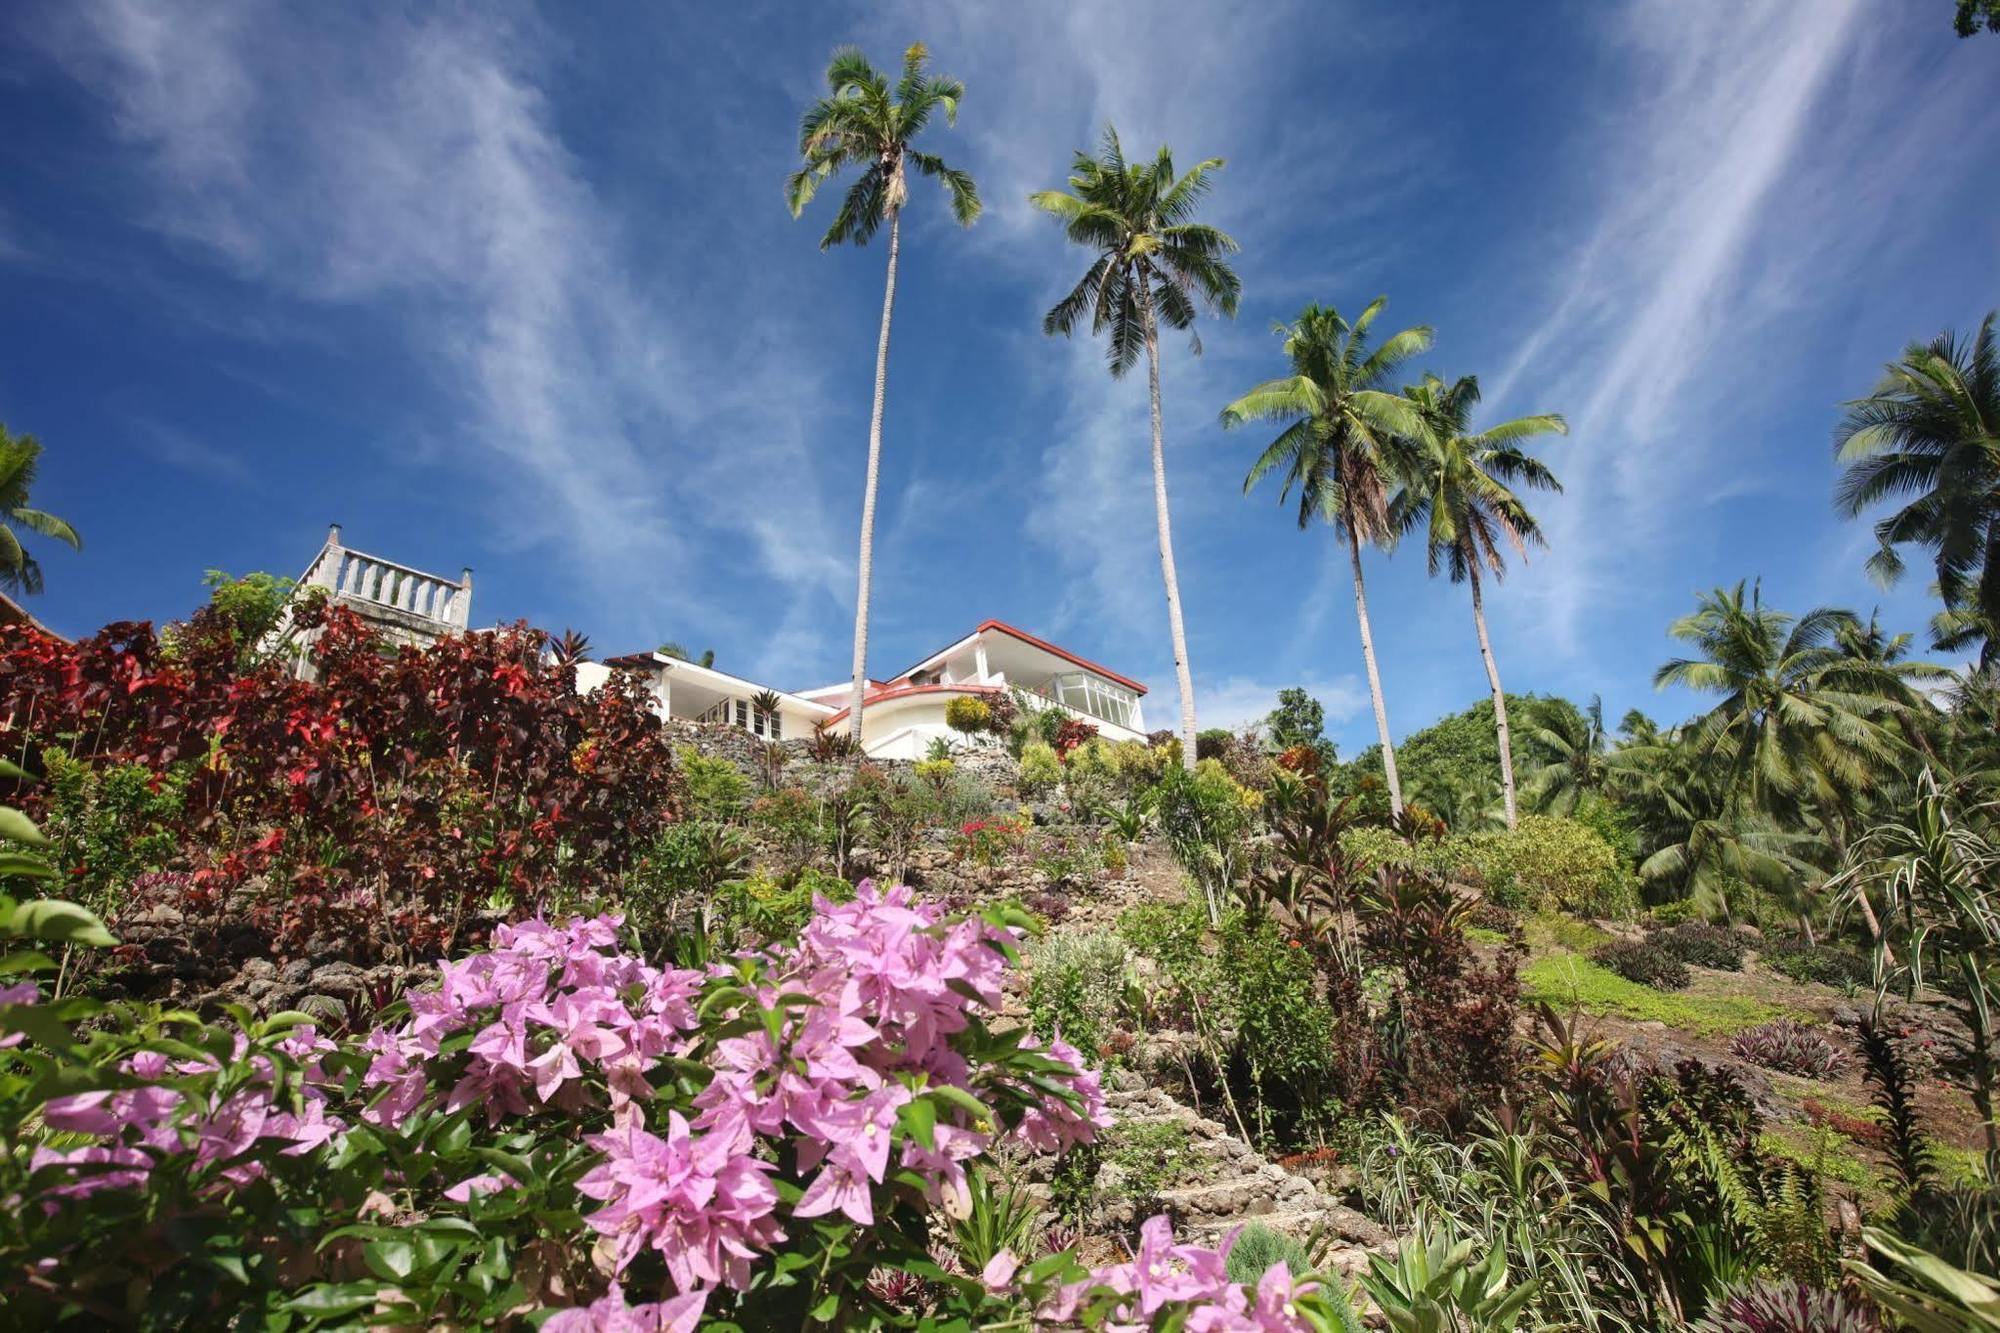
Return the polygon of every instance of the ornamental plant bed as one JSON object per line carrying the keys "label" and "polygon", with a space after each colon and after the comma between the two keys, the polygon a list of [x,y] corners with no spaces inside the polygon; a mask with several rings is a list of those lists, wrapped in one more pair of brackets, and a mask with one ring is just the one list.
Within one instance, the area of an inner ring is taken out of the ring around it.
{"label": "ornamental plant bed", "polygon": [[[147,623],[117,623],[72,646],[24,625],[0,627],[0,750],[35,771],[48,751],[95,771],[135,768],[179,789],[178,809],[157,818],[170,850],[147,870],[155,900],[124,902],[131,883],[106,881],[94,864],[59,865],[73,896],[115,918],[122,908],[172,907],[200,932],[246,922],[262,933],[276,958],[302,955],[313,940],[355,961],[436,957],[460,943],[478,910],[530,915],[562,896],[577,904],[611,888],[680,808],[681,792],[668,742],[639,685],[621,675],[588,696],[577,693],[573,671],[546,658],[547,636],[523,626],[446,638],[427,648],[391,648],[350,611],[310,601],[298,610],[298,627],[318,635],[308,654],[315,680],[296,680],[285,662],[245,656],[229,623],[205,609],[164,642]],[[38,772],[0,795],[35,817],[45,814],[50,788]]]}
{"label": "ornamental plant bed", "polygon": [[[1096,1077],[1064,1043],[992,1027],[1021,926],[995,913],[951,920],[899,890],[862,884],[852,904],[824,904],[796,943],[695,970],[657,966],[622,950],[616,917],[499,927],[491,950],[439,965],[436,987],[411,993],[404,1014],[359,1038],[331,1041],[297,1013],[212,1026],[128,1008],[97,1014],[87,1036],[73,1026],[90,1008],[74,999],[45,1004],[31,980],[0,991],[0,1133],[32,1149],[0,1155],[0,1191],[18,1202],[0,1225],[0,1300],[22,1326],[87,1323],[288,1327],[521,1323],[560,1329],[740,1327],[1137,1326],[1132,1322],[1297,1332],[1339,1325],[1340,1293],[1270,1273],[1251,1290],[1228,1279],[1224,1252],[1175,1242],[1165,1217],[1148,1221],[1130,1258],[1087,1269],[1070,1251],[1038,1258],[999,1243],[987,1162],[1005,1143],[1053,1154],[1090,1141],[1110,1123]],[[934,1225],[953,1236],[948,1268],[933,1249]],[[16,952],[17,974],[54,965]]]}

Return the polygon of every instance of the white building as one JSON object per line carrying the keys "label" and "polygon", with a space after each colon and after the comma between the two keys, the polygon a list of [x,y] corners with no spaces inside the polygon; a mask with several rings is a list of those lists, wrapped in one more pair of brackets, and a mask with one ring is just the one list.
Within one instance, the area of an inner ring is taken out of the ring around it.
{"label": "white building", "polygon": [[646,678],[661,715],[695,722],[738,726],[770,741],[810,739],[816,726],[834,714],[832,706],[805,696],[782,691],[696,663],[657,652],[647,652],[578,664],[578,688],[586,692],[599,686],[613,670],[631,671]]}
{"label": "white building", "polygon": [[[863,710],[862,750],[873,758],[922,759],[934,738],[964,741],[945,721],[951,699],[1010,693],[1027,708],[1059,706],[1094,725],[1110,740],[1143,740],[1146,734],[1141,704],[1145,685],[1003,622],[988,619],[964,637],[888,680],[870,680]],[[842,731],[849,715],[850,681],[788,692],[658,653],[643,653],[587,664],[580,670],[579,685],[590,689],[614,668],[645,673],[664,716],[740,726],[766,739],[806,739],[817,726]]]}
{"label": "white building", "polygon": [[[1144,740],[1143,684],[999,620],[985,620],[970,633],[892,678],[869,681],[863,716],[862,750],[877,758],[922,759],[934,738],[963,739],[945,723],[951,699],[1010,694],[1026,708],[1060,707],[1087,721],[1112,740]],[[586,692],[602,684],[614,669],[643,675],[663,717],[740,727],[761,738],[779,741],[810,739],[818,726],[844,731],[851,694],[850,681],[786,692],[657,651],[578,664],[578,686]],[[454,580],[345,547],[337,524],[298,582],[297,594],[318,588],[334,601],[355,610],[394,642],[422,646],[468,629],[472,589],[470,568]],[[273,642],[310,639],[285,616],[271,633]]]}
{"label": "white building", "polygon": [[[468,630],[472,592],[472,570],[466,567],[457,579],[426,572],[342,545],[340,525],[331,525],[325,543],[295,584],[292,600],[317,589],[334,604],[351,609],[390,642],[423,648],[450,634]],[[301,677],[311,673],[306,651],[321,632],[302,630],[293,624],[289,603],[263,644],[268,650],[289,645],[298,651],[296,671]]]}
{"label": "white building", "polygon": [[[933,737],[957,738],[944,719],[952,698],[1010,693],[1029,709],[1057,705],[1096,726],[1108,740],[1144,740],[1146,732],[1141,703],[1147,686],[1002,621],[988,619],[969,634],[887,681],[872,683],[864,701],[862,743],[865,753],[878,758],[921,759]],[[801,691],[799,697],[838,705],[827,724],[838,727],[847,721],[851,682]]]}

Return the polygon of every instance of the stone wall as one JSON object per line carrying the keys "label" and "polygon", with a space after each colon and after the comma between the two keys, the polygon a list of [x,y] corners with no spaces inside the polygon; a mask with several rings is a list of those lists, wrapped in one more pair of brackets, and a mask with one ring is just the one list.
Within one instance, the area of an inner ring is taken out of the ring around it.
{"label": "stone wall", "polygon": [[[676,745],[685,743],[706,757],[727,759],[754,780],[764,780],[766,741],[741,727],[726,724],[700,723],[681,718],[668,718],[664,724]],[[845,785],[863,764],[888,772],[914,768],[912,761],[855,757],[829,761],[814,760],[809,739],[788,739],[778,743],[787,758],[779,777],[779,785],[798,785],[816,794]],[[1003,747],[964,749],[952,757],[957,770],[980,778],[990,784],[1002,800],[1017,799],[1018,764]]]}

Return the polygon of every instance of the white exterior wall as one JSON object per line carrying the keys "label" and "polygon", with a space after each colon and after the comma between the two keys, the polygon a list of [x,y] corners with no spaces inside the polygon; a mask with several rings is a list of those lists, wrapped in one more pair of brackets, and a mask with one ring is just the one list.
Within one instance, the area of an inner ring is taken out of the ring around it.
{"label": "white exterior wall", "polygon": [[965,696],[955,692],[937,691],[866,705],[863,715],[863,750],[869,757],[884,759],[923,760],[933,739],[943,737],[960,749],[966,742],[966,737],[950,728],[945,718],[950,700]]}

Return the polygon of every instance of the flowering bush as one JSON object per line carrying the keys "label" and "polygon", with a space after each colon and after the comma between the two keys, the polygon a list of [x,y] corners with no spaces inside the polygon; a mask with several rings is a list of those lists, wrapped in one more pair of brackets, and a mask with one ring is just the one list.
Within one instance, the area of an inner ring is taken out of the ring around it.
{"label": "flowering bush", "polygon": [[[1089,1141],[1110,1122],[1095,1077],[1064,1042],[990,1028],[1019,929],[997,913],[949,921],[902,890],[863,885],[852,904],[825,904],[795,945],[695,971],[658,967],[619,949],[615,917],[500,927],[491,950],[440,964],[437,987],[411,994],[401,1020],[336,1044],[296,1013],[214,1027],[129,1006],[99,1012],[88,1036],[71,1027],[94,1008],[81,1000],[44,1004],[30,981],[0,996],[0,1142],[0,1300],[24,1327],[75,1319],[124,1325],[493,1324],[564,1306],[544,1327],[694,1329],[705,1317],[749,1327],[798,1327],[810,1320],[914,1328],[917,1317],[881,1297],[880,1269],[928,1278],[939,1310],[1097,1326],[1297,1330],[1327,1326],[1335,1297],[1274,1267],[1250,1290],[1227,1281],[1224,1252],[1174,1244],[1165,1218],[1148,1223],[1133,1261],[1088,1271],[1065,1253],[1027,1265],[1003,1250],[975,1278],[946,1273],[927,1252],[927,1209],[965,1214],[984,1155],[1004,1138],[1050,1153]],[[102,944],[88,918],[67,938]]]}
{"label": "flowering bush", "polygon": [[962,824],[959,837],[955,843],[955,850],[960,859],[968,859],[981,866],[994,866],[1024,845],[1030,823],[1024,814],[1011,817],[992,816],[969,820]]}
{"label": "flowering bush", "polygon": [[[668,744],[640,686],[620,676],[587,697],[576,692],[573,669],[544,660],[545,635],[523,628],[448,637],[425,649],[390,647],[350,611],[314,602],[299,607],[298,625],[318,636],[308,653],[316,680],[294,680],[285,664],[241,655],[236,628],[213,609],[200,612],[165,645],[145,623],[119,623],[72,646],[23,625],[0,628],[0,714],[8,753],[36,756],[53,747],[115,781],[136,771],[179,797],[148,813],[175,849],[170,864],[138,867],[176,875],[151,882],[176,891],[172,905],[213,926],[224,912],[247,913],[279,957],[298,952],[313,935],[345,941],[349,955],[365,958],[392,951],[431,957],[450,949],[478,905],[494,897],[532,914],[557,889],[586,896],[611,886],[677,811],[681,797]],[[68,797],[72,764],[51,783],[25,785],[12,798],[37,818]]]}

